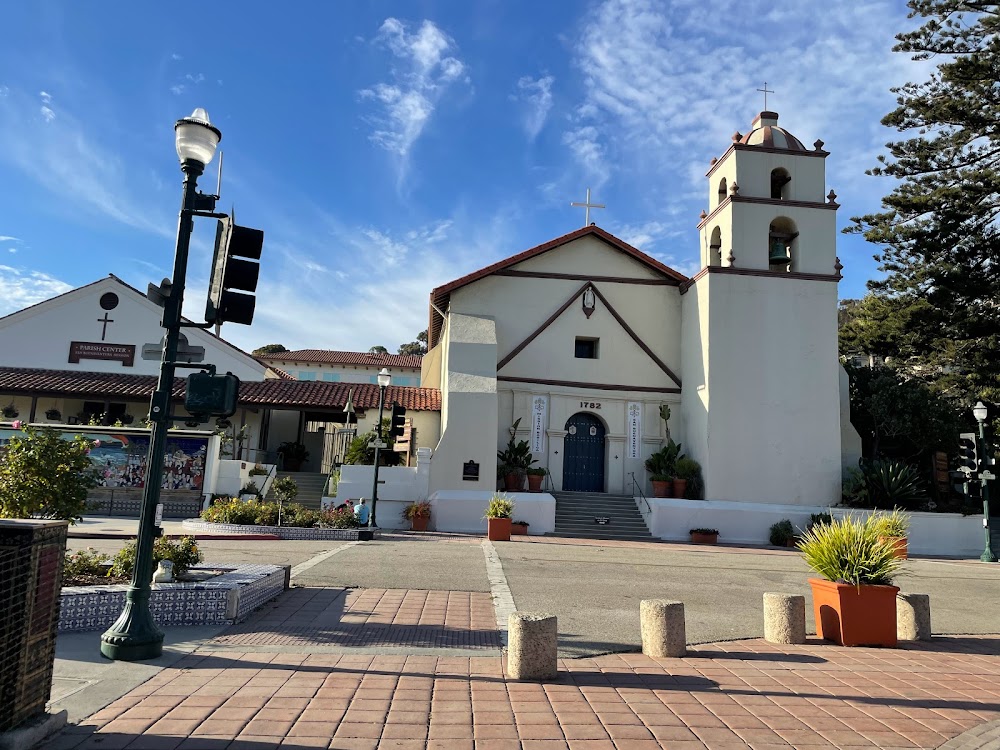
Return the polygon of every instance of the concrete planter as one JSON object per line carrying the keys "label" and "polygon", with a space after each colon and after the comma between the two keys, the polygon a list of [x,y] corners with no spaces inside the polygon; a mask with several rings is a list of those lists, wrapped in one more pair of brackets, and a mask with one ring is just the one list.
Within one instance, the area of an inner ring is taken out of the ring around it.
{"label": "concrete planter", "polygon": [[211,534],[229,534],[246,536],[259,535],[275,536],[281,539],[294,540],[339,540],[354,541],[359,539],[360,529],[307,528],[210,523],[196,519],[188,519],[183,522],[184,531]]}

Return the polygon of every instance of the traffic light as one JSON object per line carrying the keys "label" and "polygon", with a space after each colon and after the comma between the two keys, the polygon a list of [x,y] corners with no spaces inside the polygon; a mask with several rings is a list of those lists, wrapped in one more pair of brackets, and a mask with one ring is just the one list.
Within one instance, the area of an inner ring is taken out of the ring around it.
{"label": "traffic light", "polygon": [[405,418],[406,409],[393,401],[391,410],[390,437],[397,438],[404,436]]}
{"label": "traffic light", "polygon": [[228,417],[236,413],[240,381],[237,376],[230,373],[219,375],[202,372],[188,375],[184,406],[190,414],[200,417],[203,422],[208,416],[221,417]]}
{"label": "traffic light", "polygon": [[979,468],[978,460],[977,441],[977,437],[975,433],[961,433],[959,443],[959,456],[958,464],[961,471],[977,472]]}
{"label": "traffic light", "polygon": [[217,229],[212,271],[205,317],[207,322],[218,325],[227,322],[249,325],[252,321],[255,308],[255,297],[252,293],[257,287],[263,241],[263,231],[235,225],[233,215],[219,220]]}

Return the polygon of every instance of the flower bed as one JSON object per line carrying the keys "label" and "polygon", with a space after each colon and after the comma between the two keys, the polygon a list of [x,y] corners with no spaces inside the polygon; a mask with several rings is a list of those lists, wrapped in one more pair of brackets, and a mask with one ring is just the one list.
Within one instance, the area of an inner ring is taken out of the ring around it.
{"label": "flower bed", "polygon": [[[341,529],[317,527],[308,528],[296,527],[214,523],[193,519],[183,520],[183,528],[190,532],[220,534],[247,535],[272,535],[285,540],[338,540],[357,541],[361,532],[369,533],[367,528],[361,529],[357,528]],[[375,529],[374,538],[380,533]]]}
{"label": "flower bed", "polygon": [[[200,565],[191,569],[192,573],[202,570],[225,570],[222,574],[205,581],[152,584],[149,606],[155,622],[160,626],[230,624],[242,622],[256,609],[279,595],[287,586],[289,566],[261,565]],[[59,632],[104,630],[115,622],[124,608],[127,585],[111,585],[64,587],[62,591],[59,626]]]}

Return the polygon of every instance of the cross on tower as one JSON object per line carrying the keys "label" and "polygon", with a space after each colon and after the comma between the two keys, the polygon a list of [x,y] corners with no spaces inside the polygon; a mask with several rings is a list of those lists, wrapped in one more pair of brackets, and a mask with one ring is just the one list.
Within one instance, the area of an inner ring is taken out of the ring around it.
{"label": "cross on tower", "polygon": [[104,341],[105,340],[107,324],[115,321],[109,318],[106,311],[102,319],[97,319],[97,323],[98,322],[102,323],[102,333],[101,340]]}
{"label": "cross on tower", "polygon": [[587,188],[586,195],[586,199],[584,203],[576,202],[571,202],[572,207],[585,207],[585,226],[590,226],[590,208],[606,208],[605,204],[591,204],[591,192],[590,188]]}
{"label": "cross on tower", "polygon": [[775,93],[774,91],[767,88],[767,83],[765,80],[763,89],[757,89],[755,90],[764,93],[764,110],[767,110],[767,93]]}

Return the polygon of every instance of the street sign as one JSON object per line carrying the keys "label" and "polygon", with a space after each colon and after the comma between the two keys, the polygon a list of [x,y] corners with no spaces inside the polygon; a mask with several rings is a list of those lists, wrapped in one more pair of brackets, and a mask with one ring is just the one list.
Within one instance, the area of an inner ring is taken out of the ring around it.
{"label": "street sign", "polygon": [[987,471],[979,473],[979,478],[983,480],[995,480],[997,476],[992,473]]}
{"label": "street sign", "polygon": [[370,448],[384,449],[388,447],[387,443],[376,439],[372,441],[368,444],[369,449]]}
{"label": "street sign", "polygon": [[[195,363],[204,361],[206,351],[205,347],[189,345],[185,336],[182,333],[179,338],[176,362]],[[143,345],[141,352],[141,359],[159,361],[163,352],[163,341],[158,343],[148,343]]]}

